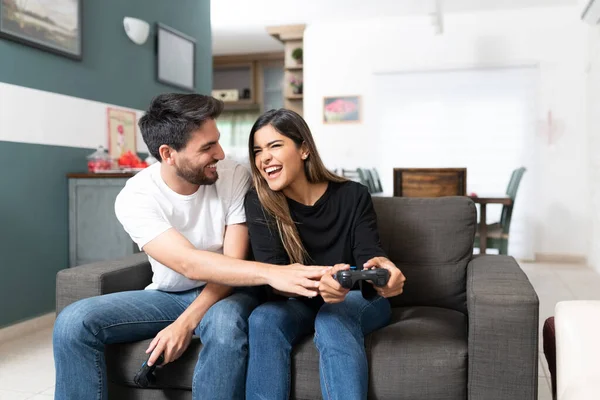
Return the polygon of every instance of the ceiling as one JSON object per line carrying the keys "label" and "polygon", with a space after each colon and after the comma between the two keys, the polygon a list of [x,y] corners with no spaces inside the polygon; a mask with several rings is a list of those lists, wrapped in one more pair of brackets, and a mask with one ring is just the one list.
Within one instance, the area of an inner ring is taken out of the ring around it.
{"label": "ceiling", "polygon": [[[434,12],[436,0],[232,0],[211,0],[211,17],[213,48],[213,54],[228,54],[278,51],[283,49],[282,45],[267,34],[265,28],[269,26],[293,24],[308,24],[329,21],[349,20],[408,15],[426,15]],[[578,0],[441,0],[443,13],[498,10],[548,6],[577,5]]]}

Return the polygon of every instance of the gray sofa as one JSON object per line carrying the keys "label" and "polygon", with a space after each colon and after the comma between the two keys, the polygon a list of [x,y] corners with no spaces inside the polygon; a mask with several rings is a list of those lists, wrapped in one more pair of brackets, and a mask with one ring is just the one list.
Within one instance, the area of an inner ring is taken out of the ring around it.
{"label": "gray sofa", "polygon": [[[460,399],[499,400],[537,399],[538,373],[538,298],[527,277],[512,257],[491,255],[472,257],[476,223],[476,209],[472,201],[465,197],[449,197],[434,199],[396,198],[373,197],[383,248],[407,278],[404,294],[391,300],[393,307],[391,324],[367,336],[365,341],[370,367],[369,399],[456,400]],[[108,346],[106,351],[111,399],[191,399],[192,372],[202,343],[195,337],[190,347],[179,360],[158,371],[158,386],[148,389],[135,388],[132,379],[142,362],[149,341]],[[86,297],[125,290],[142,289],[151,279],[150,267],[142,253],[123,260],[86,265],[59,271],[57,278],[57,313],[72,302]],[[318,355],[311,337],[304,340],[294,350],[292,399],[320,399]]]}

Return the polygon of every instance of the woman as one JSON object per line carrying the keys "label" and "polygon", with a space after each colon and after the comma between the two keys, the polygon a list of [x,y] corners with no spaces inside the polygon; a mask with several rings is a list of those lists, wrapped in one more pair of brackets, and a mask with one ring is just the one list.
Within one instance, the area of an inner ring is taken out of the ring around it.
{"label": "woman", "polygon": [[[368,367],[364,344],[365,335],[386,325],[390,318],[390,304],[386,298],[400,294],[404,283],[404,276],[386,257],[380,246],[375,213],[367,188],[359,183],[348,181],[329,172],[321,161],[309,129],[302,117],[292,111],[281,109],[268,111],[258,119],[250,133],[249,150],[254,186],[246,197],[245,206],[253,254],[257,261],[279,264],[296,263],[319,265],[336,265],[320,281],[318,290],[313,298],[295,298],[289,293],[276,293],[276,298],[256,308],[249,318],[249,360],[246,390],[246,399],[288,399],[290,394],[291,348],[305,336],[315,331],[315,343],[320,355],[320,380],[323,399],[366,399],[368,387]],[[391,274],[386,287],[377,288],[365,283],[373,295],[363,295],[360,290],[343,289],[333,277],[338,270],[349,269],[351,265],[367,268],[386,268]]]}

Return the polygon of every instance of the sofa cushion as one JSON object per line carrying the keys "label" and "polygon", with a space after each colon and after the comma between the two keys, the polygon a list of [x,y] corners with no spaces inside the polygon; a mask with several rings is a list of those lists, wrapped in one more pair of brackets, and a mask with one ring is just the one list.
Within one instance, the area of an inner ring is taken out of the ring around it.
{"label": "sofa cushion", "polygon": [[[434,399],[438,400],[466,398],[467,378],[467,319],[462,313],[449,309],[430,307],[393,308],[391,323],[386,327],[367,336],[365,340],[370,369],[370,389],[369,398],[382,400],[389,399]],[[318,353],[310,336],[294,347],[292,365],[292,399],[321,399]],[[140,342],[107,346],[107,363],[110,381],[114,384],[133,387],[133,377],[146,358],[144,352],[150,340]],[[201,345],[198,339],[194,338],[189,348],[180,359],[164,368],[157,369],[157,386],[172,389],[191,389],[193,371]]]}
{"label": "sofa cushion", "polygon": [[[461,313],[453,310],[431,307],[409,307],[392,309],[391,324],[367,336],[365,340],[370,371],[369,399],[386,400],[416,399],[425,400],[437,400],[466,398],[467,378],[467,318]],[[321,399],[319,376],[318,353],[310,337],[294,348],[292,393],[295,399]]]}
{"label": "sofa cushion", "polygon": [[407,399],[434,400],[467,399],[467,376],[468,352],[467,317],[458,311],[434,307],[407,307],[392,309],[392,324],[366,337],[366,343],[369,357],[370,373],[370,399],[393,399],[398,400]]}
{"label": "sofa cushion", "polygon": [[382,247],[390,259],[401,269],[407,280],[402,295],[391,299],[392,307],[409,306],[428,306],[448,308],[466,313],[466,266],[472,256],[474,239],[476,231],[476,209],[474,203],[467,197],[417,198],[391,197],[374,197],[373,202],[377,217]]}

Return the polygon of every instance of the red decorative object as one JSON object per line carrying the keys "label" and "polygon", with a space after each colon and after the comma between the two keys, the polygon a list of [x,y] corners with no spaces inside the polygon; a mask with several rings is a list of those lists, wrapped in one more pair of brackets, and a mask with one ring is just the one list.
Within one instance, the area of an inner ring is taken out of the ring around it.
{"label": "red decorative object", "polygon": [[88,172],[93,173],[110,170],[112,166],[112,162],[106,151],[103,146],[99,146],[96,151],[87,157],[88,162],[87,163],[88,168]]}
{"label": "red decorative object", "polygon": [[149,165],[144,161],[143,161],[135,154],[130,151],[126,151],[118,160],[119,167],[124,168],[145,168]]}

